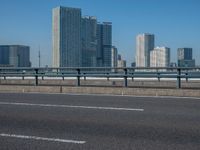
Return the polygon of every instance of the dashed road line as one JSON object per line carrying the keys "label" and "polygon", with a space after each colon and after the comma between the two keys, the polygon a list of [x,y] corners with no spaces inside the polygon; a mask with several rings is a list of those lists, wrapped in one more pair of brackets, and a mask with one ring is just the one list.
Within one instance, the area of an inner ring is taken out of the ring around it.
{"label": "dashed road line", "polygon": [[23,135],[9,134],[2,133],[1,132],[0,137],[8,137],[13,138],[26,139],[35,140],[39,140],[53,142],[67,143],[80,144],[84,144],[87,142],[85,141],[70,140],[65,139],[53,138],[40,137],[36,136],[29,136]]}
{"label": "dashed road line", "polygon": [[82,106],[66,105],[62,105],[46,104],[41,104],[25,103],[21,103],[5,102],[0,102],[0,105],[9,105],[24,106],[30,106],[45,107],[51,107],[66,108],[74,108],[89,109],[107,110],[125,111],[144,111],[144,109],[136,108],[128,108],[112,107],[105,107],[89,106]]}

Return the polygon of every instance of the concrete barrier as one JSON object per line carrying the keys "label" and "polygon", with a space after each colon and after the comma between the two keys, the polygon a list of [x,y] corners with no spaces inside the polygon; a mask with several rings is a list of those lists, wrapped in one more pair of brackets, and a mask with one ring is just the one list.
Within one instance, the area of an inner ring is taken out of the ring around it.
{"label": "concrete barrier", "polygon": [[[175,88],[176,86],[176,80],[161,80],[160,82],[156,80],[136,80],[132,81],[130,78],[128,81],[128,86],[132,88],[144,87],[161,88]],[[121,87],[124,85],[124,81],[121,79],[116,80],[112,79],[111,78],[108,82],[106,79],[97,80],[93,79],[86,80],[82,79],[81,81],[81,85],[90,86],[104,86]],[[56,80],[54,79],[48,79],[44,80],[40,79],[39,81],[39,85],[43,85],[48,86],[48,85],[53,86],[51,85],[60,86],[75,86],[77,81],[73,79],[68,79],[62,80],[61,78]],[[15,80],[17,79],[12,79],[2,80],[1,78],[0,83],[0,85],[32,85],[32,87],[35,83],[35,80],[31,79],[19,80],[21,79]],[[198,80],[189,80],[189,82],[187,82],[184,80],[183,79],[181,83],[183,88],[199,88],[200,90],[200,81]]]}
{"label": "concrete barrier", "polygon": [[0,85],[0,92],[3,93],[51,93],[56,93],[85,94],[101,94],[124,95],[143,96],[168,96],[187,97],[200,97],[200,90],[198,89],[171,89],[151,88],[133,88],[113,87],[79,87],[59,86],[33,86],[7,85]]}

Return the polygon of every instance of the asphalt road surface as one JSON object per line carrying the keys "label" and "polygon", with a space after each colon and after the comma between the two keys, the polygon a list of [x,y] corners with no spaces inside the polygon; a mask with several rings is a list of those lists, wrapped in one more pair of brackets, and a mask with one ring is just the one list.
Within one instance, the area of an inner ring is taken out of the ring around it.
{"label": "asphalt road surface", "polygon": [[184,98],[140,97],[110,96],[88,95],[47,94],[10,94],[2,93],[0,96],[0,150],[200,150],[200,99]]}

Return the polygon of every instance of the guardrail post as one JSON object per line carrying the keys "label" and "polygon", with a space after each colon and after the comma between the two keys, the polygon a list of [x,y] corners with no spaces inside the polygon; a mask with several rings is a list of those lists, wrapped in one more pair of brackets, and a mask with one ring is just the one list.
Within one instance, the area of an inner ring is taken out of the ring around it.
{"label": "guardrail post", "polygon": [[24,79],[24,75],[25,73],[23,71],[22,75],[23,73],[22,78],[23,81]]}
{"label": "guardrail post", "polygon": [[132,78],[132,83],[134,80],[134,75],[135,69],[133,69]]}
{"label": "guardrail post", "polygon": [[160,74],[161,73],[157,72],[158,80],[159,83],[160,81]]}
{"label": "guardrail post", "polygon": [[109,73],[107,73],[107,81],[109,81]]}
{"label": "guardrail post", "polygon": [[84,73],[84,81],[86,81],[86,73]]}
{"label": "guardrail post", "polygon": [[35,69],[35,86],[38,86],[38,69]]}
{"label": "guardrail post", "polygon": [[77,69],[77,86],[80,86],[80,69]]}
{"label": "guardrail post", "polygon": [[181,69],[179,67],[177,70],[177,89],[180,89],[181,87]]}
{"label": "guardrail post", "polygon": [[188,70],[185,74],[186,78],[186,82],[188,82],[188,76],[187,78],[188,74]]}
{"label": "guardrail post", "polygon": [[62,79],[64,82],[64,73],[62,73]]}
{"label": "guardrail post", "polygon": [[134,76],[133,78],[134,74],[133,72],[132,75],[132,83],[134,80]]}
{"label": "guardrail post", "polygon": [[127,87],[128,86],[127,75],[127,69],[125,67],[124,72],[124,87]]}

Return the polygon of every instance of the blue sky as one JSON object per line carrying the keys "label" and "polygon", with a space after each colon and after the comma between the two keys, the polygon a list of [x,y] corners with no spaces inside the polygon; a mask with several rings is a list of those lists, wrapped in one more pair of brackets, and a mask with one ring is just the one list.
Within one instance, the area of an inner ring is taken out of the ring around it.
{"label": "blue sky", "polygon": [[99,22],[108,21],[113,22],[113,43],[118,49],[119,53],[121,53],[123,58],[127,60],[129,64],[135,60],[135,39],[137,34],[142,33],[154,33],[156,38],[155,46],[166,46],[171,48],[171,61],[175,62],[177,58],[177,48],[182,47],[193,47],[193,55],[198,65],[200,65],[200,0],[0,0],[0,44],[20,44],[29,45],[31,48],[31,59],[33,66],[38,66],[38,51],[40,46],[42,62],[41,60],[42,66],[48,65],[51,66],[52,58],[52,8],[60,5],[72,7],[77,7],[82,9],[82,15],[96,16]]}

